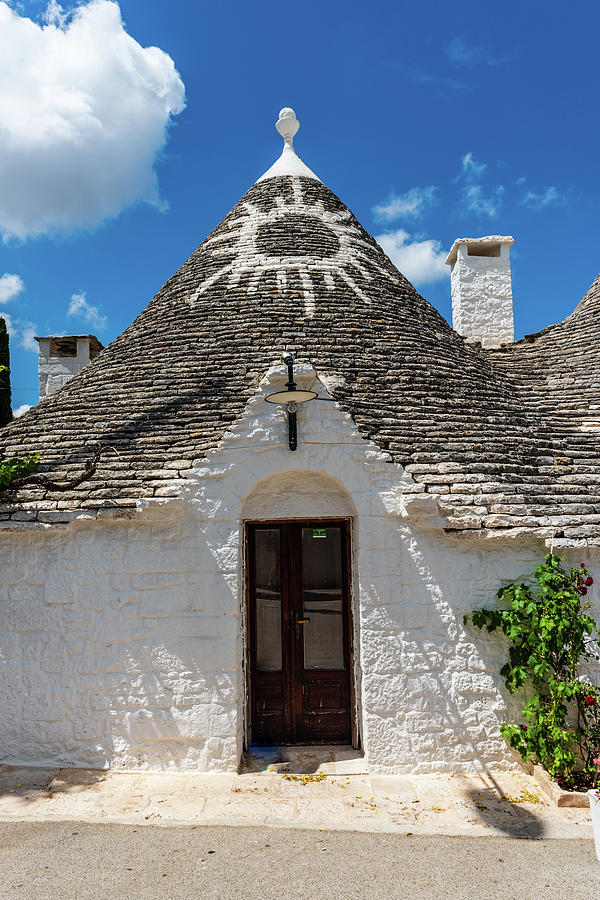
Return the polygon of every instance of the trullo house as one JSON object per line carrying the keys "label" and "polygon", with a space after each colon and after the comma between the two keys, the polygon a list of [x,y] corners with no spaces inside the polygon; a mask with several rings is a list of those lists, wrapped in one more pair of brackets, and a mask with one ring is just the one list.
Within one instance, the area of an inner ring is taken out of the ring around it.
{"label": "trullo house", "polygon": [[551,545],[571,562],[600,568],[600,278],[565,321],[514,343],[509,255],[512,237],[457,239],[450,253],[455,330],[420,296],[346,207],[295,154],[292,141],[299,122],[287,108],[276,124],[285,141],[283,152],[120,337],[104,349],[90,335],[39,338],[42,401],[0,435],[3,458],[39,452],[44,478],[3,494],[0,509],[0,760],[7,763],[188,770],[235,770],[249,744],[349,744],[364,751],[371,772],[471,771],[516,765],[497,727],[511,713],[498,670],[506,652],[498,640],[463,627],[463,615],[492,598],[501,584],[528,575]]}

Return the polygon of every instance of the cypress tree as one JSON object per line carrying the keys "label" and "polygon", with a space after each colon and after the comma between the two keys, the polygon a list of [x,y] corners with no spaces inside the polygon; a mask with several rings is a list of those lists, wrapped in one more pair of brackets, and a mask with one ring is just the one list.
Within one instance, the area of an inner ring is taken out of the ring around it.
{"label": "cypress tree", "polygon": [[0,426],[3,426],[12,420],[11,397],[10,370],[9,341],[9,337],[4,319],[0,317]]}

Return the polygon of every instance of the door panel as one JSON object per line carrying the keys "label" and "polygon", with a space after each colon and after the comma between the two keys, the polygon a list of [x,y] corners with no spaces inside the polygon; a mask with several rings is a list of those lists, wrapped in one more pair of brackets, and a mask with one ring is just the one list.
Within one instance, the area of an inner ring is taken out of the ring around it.
{"label": "door panel", "polygon": [[255,588],[256,610],[256,664],[259,671],[280,671],[282,667],[281,590],[281,554],[279,529],[257,529],[255,533]]}
{"label": "door panel", "polygon": [[277,528],[253,528],[249,533],[249,571],[251,587],[250,643],[252,648],[253,664],[252,670],[253,716],[253,725],[263,741],[279,741],[287,726],[288,706],[286,694],[286,680],[283,669],[283,635],[282,618],[283,614],[281,548],[281,530]]}
{"label": "door panel", "polygon": [[302,596],[303,608],[302,615],[306,622],[303,627],[304,669],[344,669],[343,597],[341,542],[341,528],[315,528],[303,527],[302,532]]}
{"label": "door panel", "polygon": [[342,528],[338,525],[329,527],[301,527],[301,598],[302,618],[306,621],[302,626],[302,668],[298,674],[301,683],[302,705],[297,724],[297,739],[302,742],[325,740],[343,740],[349,728],[349,704],[346,626],[343,567]]}
{"label": "door panel", "polygon": [[347,742],[351,740],[348,564],[347,543],[347,522],[293,522],[248,526],[249,585],[250,589],[250,658],[252,737],[254,742],[271,741],[286,743],[319,742]]}

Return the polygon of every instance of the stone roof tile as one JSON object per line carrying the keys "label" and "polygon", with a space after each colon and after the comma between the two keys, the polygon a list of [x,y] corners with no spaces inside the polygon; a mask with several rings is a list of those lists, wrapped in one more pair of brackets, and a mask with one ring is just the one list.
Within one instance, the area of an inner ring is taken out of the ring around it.
{"label": "stone roof tile", "polygon": [[[1,516],[45,511],[126,509],[142,497],[162,495],[191,463],[218,444],[285,345],[336,385],[331,392],[359,429],[410,471],[426,493],[452,500],[448,528],[483,534],[524,528],[540,535],[550,522],[557,535],[600,525],[597,488],[600,472],[597,438],[584,425],[598,417],[598,281],[566,322],[502,350],[484,351],[466,343],[397,270],[344,204],[316,178],[288,175],[267,178],[256,183],[147,306],[130,327],[69,383],[2,431],[0,446],[4,457],[40,452],[44,470],[57,482],[81,468],[94,442],[110,446],[92,479],[65,494],[34,485],[4,495]],[[589,329],[595,329],[595,350],[590,350]]]}

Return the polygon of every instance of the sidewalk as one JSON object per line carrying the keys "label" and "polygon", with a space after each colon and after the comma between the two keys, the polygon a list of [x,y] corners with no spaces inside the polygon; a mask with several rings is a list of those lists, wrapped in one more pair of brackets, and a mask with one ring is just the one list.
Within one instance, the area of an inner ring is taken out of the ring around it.
{"label": "sidewalk", "polygon": [[483,836],[498,835],[533,838],[593,838],[589,810],[556,808],[549,803],[532,777],[521,773],[466,777],[442,775],[402,777],[370,776],[361,760],[323,762],[315,766],[274,765],[254,758],[241,774],[202,775],[121,773],[93,770],[0,766],[0,821],[56,822],[72,820],[94,823],[104,822],[137,825],[253,825],[406,834]]}

